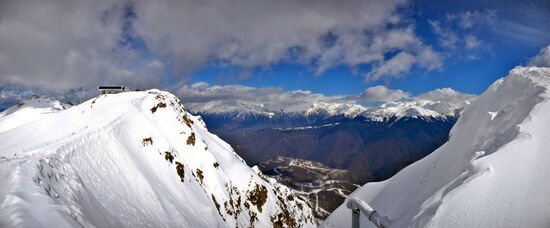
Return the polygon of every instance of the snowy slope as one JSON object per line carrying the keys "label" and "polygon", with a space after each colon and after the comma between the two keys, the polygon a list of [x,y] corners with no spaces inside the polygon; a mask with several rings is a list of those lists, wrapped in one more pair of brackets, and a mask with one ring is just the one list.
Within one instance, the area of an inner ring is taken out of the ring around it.
{"label": "snowy slope", "polygon": [[[391,227],[550,227],[550,168],[550,150],[548,146],[550,119],[550,68],[525,68],[519,67],[512,70],[508,76],[495,82],[490,88],[467,107],[453,128],[448,142],[425,158],[407,167],[391,178],[383,182],[366,184],[351,195],[368,202],[381,216],[386,216],[391,222]],[[323,223],[324,227],[349,227],[351,222],[350,210],[342,205]],[[361,227],[372,227],[365,217],[361,216]]]}
{"label": "snowy slope", "polygon": [[209,132],[200,118],[187,113],[177,98],[166,92],[152,90],[144,92],[128,92],[119,94],[103,95],[68,109],[47,113],[28,113],[22,118],[10,118],[20,114],[26,109],[14,110],[0,118],[0,126],[12,125],[0,132],[0,227],[236,227],[269,227],[274,225],[307,227],[316,225],[311,210],[304,201],[295,196],[285,187],[260,175],[258,171],[247,166],[228,144]]}
{"label": "snowy slope", "polygon": [[44,97],[33,96],[20,104],[7,109],[0,113],[0,132],[6,131],[24,124],[34,121],[51,113],[66,109],[71,106],[59,101]]}

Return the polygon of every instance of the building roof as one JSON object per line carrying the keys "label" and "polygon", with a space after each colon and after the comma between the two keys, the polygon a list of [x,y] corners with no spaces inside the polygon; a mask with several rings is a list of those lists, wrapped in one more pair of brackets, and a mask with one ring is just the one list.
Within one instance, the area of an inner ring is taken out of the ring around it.
{"label": "building roof", "polygon": [[98,86],[99,91],[100,90],[105,89],[122,89],[120,90],[124,89],[124,86]]}

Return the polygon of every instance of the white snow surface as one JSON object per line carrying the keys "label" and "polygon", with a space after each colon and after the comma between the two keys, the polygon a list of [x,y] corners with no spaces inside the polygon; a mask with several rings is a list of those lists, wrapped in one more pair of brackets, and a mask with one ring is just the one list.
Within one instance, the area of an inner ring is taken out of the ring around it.
{"label": "white snow surface", "polygon": [[0,113],[0,132],[6,131],[27,123],[34,121],[40,118],[46,116],[42,114],[54,113],[60,110],[63,110],[71,106],[59,101],[44,97],[33,96],[29,99]]}
{"label": "white snow surface", "polygon": [[[292,192],[272,179],[267,179],[247,165],[228,144],[209,132],[200,117],[189,115],[176,97],[166,92],[152,90],[143,92],[128,92],[101,96],[65,110],[56,106],[55,102],[42,105],[31,103],[3,112],[0,122],[0,227],[251,227],[270,227],[279,220],[286,226],[290,224],[302,227],[315,226],[316,222],[310,209],[305,202],[296,197],[292,200],[286,200]],[[176,168],[176,161],[183,165],[184,176],[182,182]],[[263,192],[268,196],[263,200],[252,200]],[[167,151],[173,156],[173,163],[165,157]],[[193,134],[195,138],[194,144],[188,141]]]}
{"label": "white snow surface", "polygon": [[[366,184],[350,195],[362,199],[373,207],[380,215],[385,216],[391,221],[390,227],[550,227],[550,150],[547,143],[550,137],[550,68],[516,67],[507,77],[497,80],[490,88],[467,107],[451,131],[450,140],[427,157],[408,166],[386,181]],[[321,226],[325,227],[351,227],[351,212],[344,204],[331,214]],[[360,227],[374,227],[365,216],[361,216]]]}
{"label": "white snow surface", "polygon": [[329,117],[333,116],[342,115],[351,118],[361,116],[378,121],[384,121],[384,119],[410,117],[439,118],[446,118],[450,116],[455,116],[476,97],[472,95],[460,93],[450,88],[441,88],[425,93],[415,97],[394,101],[368,103],[347,103],[337,100],[333,101],[296,104],[288,105],[288,110],[280,105],[266,104],[257,104],[256,101],[248,102],[243,101],[239,102],[227,102],[220,100],[205,102],[190,103],[190,109],[195,112],[209,114],[237,114],[236,117],[255,116],[263,116],[272,118],[282,113],[307,116],[320,115]]}

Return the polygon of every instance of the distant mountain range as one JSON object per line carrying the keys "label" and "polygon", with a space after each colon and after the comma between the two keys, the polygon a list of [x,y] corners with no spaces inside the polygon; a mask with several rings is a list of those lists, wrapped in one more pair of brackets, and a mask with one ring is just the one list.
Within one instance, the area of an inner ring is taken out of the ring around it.
{"label": "distant mountain range", "polygon": [[[373,120],[379,121],[383,121],[394,118],[417,117],[445,118],[451,116],[456,116],[460,110],[469,104],[475,97],[472,95],[459,93],[449,88],[435,90],[418,96],[397,101],[354,103],[345,103],[340,100],[332,102],[318,102],[296,105],[288,104],[288,110],[281,108],[281,104],[273,104],[267,105],[252,103],[245,101],[236,101],[225,103],[218,101],[209,101],[185,103],[186,107],[193,112],[202,114],[204,116],[221,116],[239,125],[229,126],[234,129],[251,127],[245,123],[251,120],[255,120],[270,119],[266,122],[281,124],[287,127],[294,127],[304,124],[310,124],[320,120],[327,119],[336,116],[343,116],[349,118],[362,117]],[[306,120],[306,122],[301,122],[301,120]]]}
{"label": "distant mountain range", "polygon": [[[474,97],[459,94],[449,89],[436,90],[438,99],[430,100],[426,97],[413,99],[372,104],[368,106],[358,104],[316,103],[301,111],[267,111],[263,109],[246,109],[239,111],[231,111],[234,107],[188,105],[194,113],[200,115],[211,131],[233,146],[237,153],[250,165],[258,165],[265,175],[273,177],[301,193],[315,211],[315,216],[323,219],[343,201],[346,195],[353,191],[358,185],[373,181],[379,181],[389,178],[406,166],[424,157],[447,141],[449,132],[462,110]],[[319,205],[319,197],[329,198],[332,200],[323,200]],[[336,172],[344,175],[332,175]],[[328,172],[318,172],[323,169]],[[325,184],[328,179],[331,184]]]}
{"label": "distant mountain range", "polygon": [[381,180],[387,178],[406,165],[423,157],[446,141],[450,129],[456,120],[461,110],[473,100],[474,96],[461,94],[451,89],[440,89],[411,99],[372,104],[368,106],[357,104],[335,103],[313,103],[307,108],[285,112],[285,110],[271,111],[259,106],[246,106],[241,110],[221,105],[213,106],[208,103],[195,103],[188,105],[193,112],[201,116],[211,131],[217,134],[236,148],[237,152],[251,165],[281,156],[297,158],[320,162],[330,167],[351,170],[359,176],[361,181]]}
{"label": "distant mountain range", "polygon": [[284,116],[280,118],[267,118],[260,116],[248,116],[242,119],[223,115],[200,114],[210,130],[232,145],[240,156],[252,165],[281,156],[297,158],[320,162],[330,167],[349,170],[359,176],[359,182],[365,182],[375,180],[382,180],[389,177],[403,167],[425,156],[445,142],[448,137],[448,132],[456,120],[456,116],[446,116],[437,118],[420,116],[408,117],[387,117],[381,120],[359,116],[352,118],[340,115],[327,118],[299,116]]}

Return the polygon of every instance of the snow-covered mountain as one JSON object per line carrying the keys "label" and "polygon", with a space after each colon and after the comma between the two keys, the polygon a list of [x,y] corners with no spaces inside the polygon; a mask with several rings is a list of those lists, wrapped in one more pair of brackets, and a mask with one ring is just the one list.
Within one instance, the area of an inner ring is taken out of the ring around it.
{"label": "snow-covered mountain", "polygon": [[70,107],[70,105],[61,102],[47,97],[32,96],[24,102],[18,104],[7,109],[0,113],[0,117],[2,120],[0,123],[0,132],[9,130],[19,126],[33,121],[45,114],[56,112]]}
{"label": "snow-covered mountain", "polygon": [[449,88],[444,88],[435,90],[415,97],[396,101],[378,102],[372,102],[363,104],[355,103],[343,103],[342,100],[329,102],[317,102],[309,104],[288,105],[288,111],[278,105],[271,107],[268,103],[267,105],[244,101],[229,103],[225,103],[217,101],[203,102],[193,102],[189,103],[190,110],[195,113],[200,113],[206,115],[224,115],[230,118],[236,118],[240,119],[266,117],[267,118],[285,118],[282,116],[298,117],[306,117],[329,118],[335,116],[343,116],[349,118],[354,118],[359,116],[375,120],[382,121],[386,119],[409,117],[444,118],[451,116],[455,116],[476,97],[472,95],[459,93]]}
{"label": "snow-covered mountain", "polygon": [[248,167],[229,145],[208,131],[201,118],[188,114],[175,96],[157,89],[143,92],[129,92],[100,96],[67,109],[59,102],[30,102],[2,113],[0,119],[0,227],[247,227],[315,227],[316,221],[309,206],[286,187],[260,174],[259,170]]}
{"label": "snow-covered mountain", "polygon": [[[547,146],[547,141],[550,137],[550,68],[516,67],[507,77],[500,79],[466,108],[453,128],[448,142],[423,159],[410,165],[385,182],[369,183],[355,191],[351,196],[359,198],[367,202],[382,216],[387,217],[391,227],[550,227],[550,177],[550,151]],[[342,205],[324,222],[323,227],[349,227],[351,223],[351,210]],[[365,216],[361,216],[361,227],[374,227]]]}
{"label": "snow-covered mountain", "polygon": [[[451,116],[455,116],[476,97],[473,96],[461,94],[449,88],[435,90],[422,96],[416,97],[412,99],[396,101],[391,101],[373,104],[367,106],[358,104],[335,104],[325,103],[313,104],[311,108],[306,111],[304,115],[315,115],[336,116],[341,115],[349,118],[353,118],[360,116],[374,120],[383,121],[389,119],[398,119],[406,117],[443,118]],[[429,95],[439,93],[438,98],[444,97],[449,98],[453,97],[455,99],[444,99],[438,100]]]}

